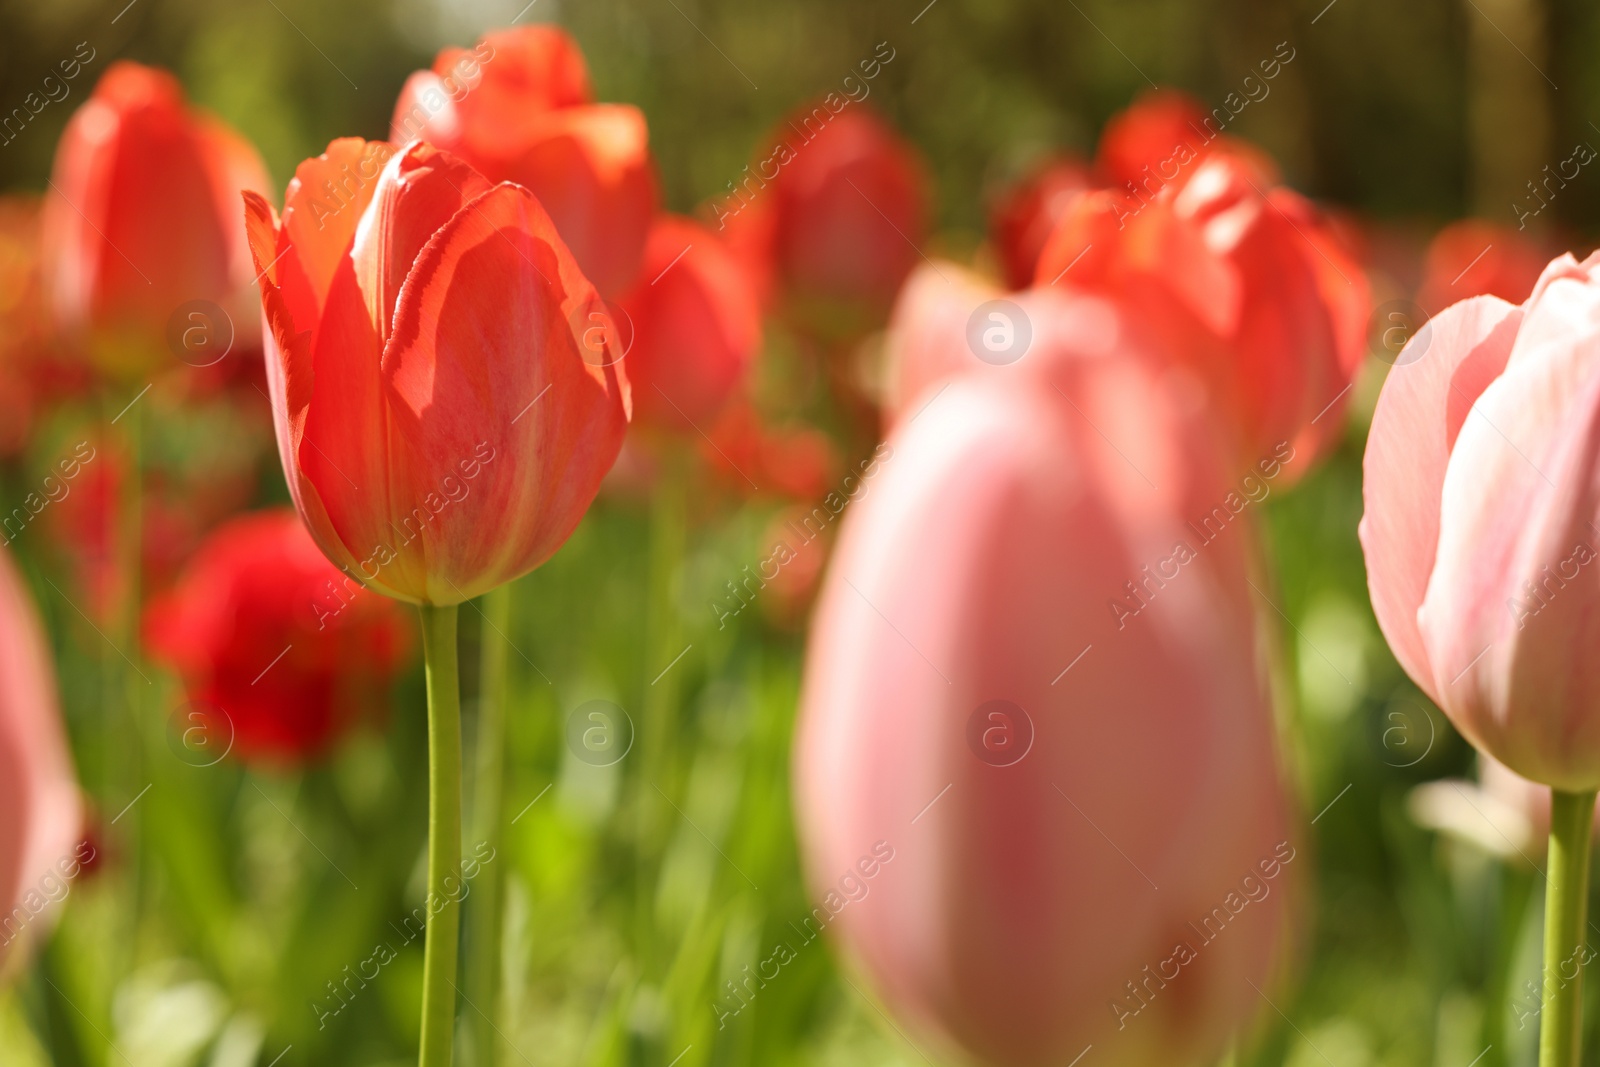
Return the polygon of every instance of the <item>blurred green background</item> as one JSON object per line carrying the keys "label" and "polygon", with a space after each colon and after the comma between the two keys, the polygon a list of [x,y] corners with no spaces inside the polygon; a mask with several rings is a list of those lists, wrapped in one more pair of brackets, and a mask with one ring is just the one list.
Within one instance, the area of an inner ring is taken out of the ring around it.
{"label": "blurred green background", "polygon": [[[1509,224],[1520,184],[1582,140],[1600,144],[1600,10],[1571,0],[1112,2],[733,0],[320,2],[316,0],[3,3],[0,106],[17,104],[82,40],[98,53],[71,93],[0,150],[0,188],[42,189],[59,129],[113,57],[171,67],[193,95],[256,142],[281,186],[296,163],[339,135],[383,136],[398,86],[436,51],[517,17],[564,23],[586,49],[600,99],[635,102],[646,111],[669,207],[683,211],[725,190],[768,127],[799,101],[827,92],[882,40],[896,51],[870,98],[929,158],[937,192],[938,248],[965,255],[980,242],[989,193],[1038,154],[1063,148],[1088,154],[1105,119],[1157,82],[1217,104],[1284,40],[1297,57],[1230,129],[1269,148],[1293,185],[1397,232],[1423,232],[1472,212]],[[505,842],[468,897],[467,995],[484,911],[499,916],[504,950],[501,1004],[462,1005],[467,1055],[497,1042],[499,1065],[846,1065],[926,1063],[838,971],[828,947],[811,945],[723,1029],[724,983],[761,958],[807,910],[791,825],[786,771],[804,637],[751,610],[720,630],[708,605],[763,549],[778,502],[667,492],[650,502],[604,499],[554,561],[514,586],[503,643],[471,607],[461,613],[470,760],[479,656],[504,656],[510,668]],[[323,767],[277,775],[189,765],[168,744],[167,715],[183,701],[168,678],[127,685],[142,743],[130,770],[104,749],[103,708],[128,677],[62,601],[42,597],[60,657],[67,714],[86,784],[109,821],[147,780],[151,791],[107,829],[105,865],[77,888],[50,948],[0,1008],[0,1060],[6,1067],[400,1065],[412,1060],[422,950],[413,944],[319,1030],[335,984],[422,899],[425,758],[419,669],[397,688],[388,729],[366,731]],[[1417,782],[1471,772],[1471,753],[1404,677],[1375,630],[1357,543],[1363,425],[1383,367],[1363,377],[1347,441],[1317,474],[1263,508],[1285,615],[1287,726],[1317,872],[1293,985],[1278,998],[1238,1063],[1350,1067],[1531,1063],[1535,1029],[1490,1008],[1537,971],[1537,905],[1521,908],[1537,876],[1415,826],[1405,804]],[[626,758],[603,768],[580,762],[563,736],[574,708],[597,698],[625,708],[638,733]],[[1585,173],[1539,222],[1562,235],[1600,223],[1595,175]],[[179,451],[212,444],[204,418],[154,405],[142,414],[149,437]],[[274,455],[260,459],[263,503],[286,500]],[[781,369],[796,345],[775,329],[768,361]],[[43,552],[25,560],[36,593],[50,565]]]}

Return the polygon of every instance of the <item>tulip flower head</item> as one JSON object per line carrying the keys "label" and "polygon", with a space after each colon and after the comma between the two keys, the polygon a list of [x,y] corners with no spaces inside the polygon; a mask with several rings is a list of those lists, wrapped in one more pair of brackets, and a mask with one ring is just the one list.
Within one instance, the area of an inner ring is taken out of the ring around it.
{"label": "tulip flower head", "polygon": [[362,695],[391,677],[407,650],[410,624],[393,602],[363,589],[327,562],[294,512],[285,508],[234,518],[206,539],[174,587],[145,610],[145,638],[155,657],[173,668],[183,677],[190,699],[175,727],[184,740],[185,758],[213,762],[227,755],[250,762],[291,763],[321,755],[368,710]]}
{"label": "tulip flower head", "polygon": [[237,208],[241,190],[262,194],[270,186],[258,154],[243,138],[220,122],[188,108],[178,81],[166,72],[121,60],[107,69],[89,100],[71,117],[58,147],[43,216],[46,295],[61,328],[88,342],[99,361],[114,372],[142,373],[166,347],[166,333],[174,315],[191,303],[213,317],[219,308],[239,334],[236,344],[253,343],[256,326],[249,291],[254,272]]}
{"label": "tulip flower head", "polygon": [[1600,677],[1594,669],[1593,650],[1600,637],[1600,540],[1596,466],[1600,459],[1600,276],[1600,255],[1580,262],[1567,254],[1551,262],[1525,302],[1518,306],[1492,296],[1473,297],[1437,313],[1401,352],[1378,397],[1366,452],[1361,536],[1376,619],[1403,667],[1474,745],[1522,777],[1571,793],[1600,788]]}
{"label": "tulip flower head", "polygon": [[645,267],[635,288],[620,301],[625,314],[623,331],[631,324],[633,335],[626,360],[637,422],[697,436],[695,427],[709,426],[741,384],[761,344],[760,310],[755,294],[734,257],[708,229],[688,219],[665,215],[653,226],[645,255]]}
{"label": "tulip flower head", "polygon": [[850,336],[879,325],[900,285],[920,259],[927,232],[930,195],[923,162],[913,148],[867,106],[855,104],[836,112],[820,102],[797,112],[772,132],[767,152],[731,205],[722,209],[734,243],[766,266],[758,268],[807,325],[830,336]]}
{"label": "tulip flower head", "polygon": [[58,704],[53,668],[39,619],[8,553],[0,553],[0,813],[0,947],[0,976],[4,976],[19,947],[36,937],[47,920],[46,910],[60,899],[61,875],[76,860],[75,845],[80,841],[83,823],[82,803],[72,768]]}
{"label": "tulip flower head", "polygon": [[1197,149],[1178,176],[1148,196],[1106,191],[1081,197],[1052,235],[1040,257],[1035,283],[1110,295],[1137,312],[1137,318],[1176,364],[1188,368],[1203,382],[1223,424],[1231,427],[1246,465],[1286,442],[1306,457],[1296,475],[1336,437],[1347,388],[1365,356],[1369,290],[1361,270],[1314,207],[1295,192],[1270,185],[1270,175],[1249,156],[1215,147],[1202,156]]}
{"label": "tulip flower head", "polygon": [[[1013,377],[967,375],[921,395],[921,412],[897,425],[871,490],[847,512],[813,622],[802,695],[795,775],[803,855],[820,907],[813,913],[918,1039],[931,1038],[982,1064],[1067,1064],[1092,1044],[1098,1064],[1208,1064],[1258,1010],[1283,946],[1295,855],[1256,643],[1253,596],[1246,579],[1246,539],[1232,533],[1199,543],[1185,521],[1226,490],[1217,441],[1181,394],[1162,385],[1162,364],[1127,343],[1128,324],[1108,315],[1099,328],[1048,339],[1050,355]],[[1065,306],[1070,298],[1043,291],[1038,300]]]}
{"label": "tulip flower head", "polygon": [[1449,305],[1476,295],[1492,295],[1514,303],[1527,299],[1550,257],[1533,238],[1513,228],[1468,218],[1443,227],[1429,244],[1425,255],[1424,278],[1418,295],[1423,307],[1434,314]]}
{"label": "tulip flower head", "polygon": [[991,211],[990,227],[1000,264],[1002,277],[1008,287],[1015,289],[1027,288],[1034,279],[1040,254],[1048,238],[1078,195],[1097,186],[1086,163],[1073,157],[1046,160],[1015,185],[1006,189]]}
{"label": "tulip flower head", "polygon": [[547,560],[574,530],[620,448],[629,417],[629,391],[614,337],[581,343],[578,334],[604,306],[533,193],[511,182],[493,183],[462,161],[422,141],[398,150],[386,143],[343,138],[298,167],[280,218],[260,196],[245,194],[250,240],[261,277],[269,383],[281,458],[297,508],[319,546],[341,570],[389,596],[415,603],[454,605],[522,575]]}
{"label": "tulip flower head", "polygon": [[460,158],[491,181],[514,181],[535,193],[582,270],[608,300],[621,295],[636,279],[659,196],[643,113],[629,105],[595,103],[583,54],[569,35],[553,26],[523,26],[486,34],[471,51],[451,47],[440,52],[431,71],[418,71],[405,83],[395,108],[390,135],[397,145],[420,137]]}

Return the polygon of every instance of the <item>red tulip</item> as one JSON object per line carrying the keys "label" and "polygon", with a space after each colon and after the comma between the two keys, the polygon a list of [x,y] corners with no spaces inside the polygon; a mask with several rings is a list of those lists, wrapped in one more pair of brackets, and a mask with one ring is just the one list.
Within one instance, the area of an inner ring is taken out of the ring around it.
{"label": "red tulip", "polygon": [[876,325],[888,308],[901,283],[920,258],[928,227],[929,196],[923,164],[913,148],[872,112],[859,104],[835,111],[820,103],[796,113],[773,133],[770,148],[736,192],[716,208],[717,228],[731,227],[768,262],[776,285],[798,306],[808,323],[831,333],[853,333]]}
{"label": "red tulip", "polygon": [[254,273],[237,212],[239,191],[264,192],[270,185],[257,153],[242,137],[216,120],[188,108],[177,80],[165,72],[122,60],[108,68],[89,100],[71,117],[58,147],[43,218],[46,293],[59,323],[71,333],[92,338],[98,358],[115,368],[129,369],[151,363],[151,352],[160,350],[170,318],[185,303],[203,300],[223,306],[243,343],[252,343],[257,320],[250,308],[248,289]]}
{"label": "red tulip", "polygon": [[174,588],[149,606],[144,619],[145,639],[155,658],[181,674],[191,702],[175,727],[196,759],[219,760],[227,753],[249,762],[294,762],[324,754],[364,713],[377,709],[368,696],[373,685],[387,682],[404,658],[410,628],[395,604],[364,589],[328,563],[293,511],[286,509],[247,514],[222,526],[203,542]]}
{"label": "red tulip", "polygon": [[262,275],[269,381],[281,456],[295,503],[317,543],[342,571],[397,599],[439,605],[457,604],[529,571],[551,556],[579,522],[621,446],[629,415],[628,387],[610,335],[584,344],[575,332],[604,307],[532,193],[512,183],[495,185],[449,154],[418,141],[400,152],[386,143],[343,138],[300,166],[286,193],[281,223],[262,197],[245,195],[252,246]]}
{"label": "red tulip", "polygon": [[701,456],[732,490],[743,494],[770,493],[804,503],[819,500],[838,482],[837,472],[841,462],[832,440],[824,433],[804,423],[772,424],[749,402],[737,401],[728,405],[714,427],[710,428]]}
{"label": "red tulip", "polygon": [[1232,530],[1205,541],[1185,522],[1228,491],[1211,434],[1136,350],[1117,342],[1118,358],[1096,356],[1108,338],[1052,341],[1056,357],[1020,365],[1018,377],[964,376],[893,432],[870,490],[848,512],[818,606],[805,670],[795,774],[805,867],[821,905],[813,912],[915,1033],[950,1042],[977,1063],[1017,1065],[1068,1064],[1091,1044],[1098,1064],[1212,1063],[1231,1034],[1257,1013],[1283,943],[1294,858],[1245,571],[1247,538]]}
{"label": "red tulip", "polygon": [[396,104],[390,135],[397,145],[421,137],[459,157],[492,181],[514,181],[534,192],[585,274],[608,300],[622,294],[636,279],[658,196],[644,115],[633,106],[593,103],[586,64],[577,46],[565,32],[552,26],[525,26],[486,34],[473,50],[443,49],[436,58],[432,71],[418,71],[407,81]]}
{"label": "red tulip", "polygon": [[6,814],[0,820],[0,975],[17,946],[34,940],[49,922],[48,909],[62,898],[87,857],[75,848],[82,836],[83,811],[63,729],[48,647],[33,605],[7,553],[0,553],[0,810]]}
{"label": "red tulip", "polygon": [[1600,605],[1592,570],[1597,558],[1597,420],[1600,416],[1600,365],[1593,356],[1600,341],[1600,256],[1581,263],[1564,255],[1551,263],[1521,307],[1487,295],[1459,303],[1436,315],[1400,354],[1376,405],[1366,453],[1361,535],[1376,618],[1402,666],[1474,745],[1525,778],[1572,793],[1600,786],[1600,678],[1592,668]]}
{"label": "red tulip", "polygon": [[1369,292],[1363,273],[1310,203],[1288,189],[1270,186],[1268,174],[1236,152],[1215,150],[1146,199],[1105,192],[1081,197],[1052,236],[1040,259],[1036,283],[1111,295],[1133,310],[1137,329],[1150,334],[1177,364],[1187,367],[1203,383],[1224,424],[1231,427],[1247,464],[1286,444],[1311,457],[1334,439],[1351,381],[1365,356]]}
{"label": "red tulip", "polygon": [[632,327],[632,343],[627,348],[627,367],[634,398],[636,422],[696,436],[696,428],[710,425],[743,380],[761,344],[761,318],[756,296],[735,259],[714,234],[692,220],[663,215],[652,228],[639,281],[621,302],[625,320],[616,325],[621,333]]}
{"label": "red tulip", "polygon": [[1048,238],[1077,196],[1095,186],[1087,165],[1075,157],[1063,157],[1046,161],[1015,185],[1007,189],[991,211],[990,228],[1000,261],[1002,277],[1008,287],[1015,289],[1025,288],[1033,281],[1039,257]]}
{"label": "red tulip", "polygon": [[1441,229],[1428,246],[1419,299],[1425,309],[1434,313],[1451,304],[1478,295],[1492,295],[1515,303],[1527,299],[1550,257],[1532,238],[1510,227],[1471,219],[1455,222]]}

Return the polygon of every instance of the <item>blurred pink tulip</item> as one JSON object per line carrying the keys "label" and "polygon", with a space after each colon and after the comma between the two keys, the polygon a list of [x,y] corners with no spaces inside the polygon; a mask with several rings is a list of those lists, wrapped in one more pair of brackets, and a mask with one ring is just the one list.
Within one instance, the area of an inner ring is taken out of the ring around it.
{"label": "blurred pink tulip", "polygon": [[82,839],[83,812],[59,711],[52,663],[36,611],[7,554],[0,556],[0,814],[0,949],[0,974],[7,970],[9,954],[41,932],[52,903],[60,898],[63,880],[76,873],[83,857],[73,847]]}
{"label": "blurred pink tulip", "polygon": [[1600,674],[1593,666],[1600,621],[1595,518],[1600,514],[1600,334],[1600,255],[1579,263],[1569,254],[1551,262],[1523,306],[1485,295],[1456,304],[1437,315],[1403,349],[1380,394],[1366,448],[1362,535],[1372,599],[1379,624],[1403,667],[1474,745],[1525,778],[1571,792],[1600,788]]}
{"label": "blurred pink tulip", "polygon": [[982,1064],[1065,1065],[1093,1044],[1095,1064],[1208,1064],[1256,1014],[1283,955],[1298,869],[1258,651],[1245,530],[1227,530],[1207,542],[1185,521],[1228,492],[1214,440],[1184,393],[1163,387],[1160,368],[1117,342],[1118,320],[1105,318],[1100,337],[1060,338],[1016,377],[966,376],[920,396],[880,453],[882,466],[847,516],[815,617],[803,689],[795,774],[805,865],[821,904],[814,912],[917,1036],[951,1044]]}

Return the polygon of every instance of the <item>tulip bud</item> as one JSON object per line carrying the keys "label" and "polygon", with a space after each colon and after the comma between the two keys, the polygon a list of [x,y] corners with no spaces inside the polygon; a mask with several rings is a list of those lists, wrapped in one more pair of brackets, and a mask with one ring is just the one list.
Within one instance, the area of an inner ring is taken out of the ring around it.
{"label": "tulip bud", "polygon": [[172,318],[185,304],[201,300],[220,307],[242,337],[252,342],[257,321],[248,291],[254,272],[237,210],[240,191],[265,192],[270,184],[256,151],[232,129],[187,107],[178,81],[165,72],[122,60],[108,68],[89,100],[71,117],[58,146],[43,219],[46,294],[59,324],[69,333],[89,339],[97,358],[111,369],[135,374],[151,363]]}
{"label": "tulip bud", "polygon": [[732,255],[710,231],[688,219],[664,215],[652,228],[639,281],[620,303],[633,333],[627,352],[627,367],[634,400],[636,422],[696,436],[696,427],[708,427],[741,383],[761,344],[760,310],[755,295]]}
{"label": "tulip bud", "polygon": [[249,233],[261,278],[269,380],[280,453],[297,508],[319,546],[342,571],[399,600],[438,605],[456,604],[511,580],[547,560],[576,527],[621,446],[629,415],[628,388],[613,335],[581,342],[578,334],[604,306],[532,193],[512,183],[493,184],[461,161],[421,141],[399,151],[384,143],[345,139],[301,164],[286,194],[281,221],[262,197],[246,194]]}
{"label": "tulip bud", "polygon": [[363,704],[364,694],[389,680],[408,646],[409,629],[393,602],[368,591],[327,562],[294,512],[286,509],[246,515],[219,527],[200,547],[173,588],[150,605],[143,618],[146,641],[156,659],[171,666],[183,677],[190,701],[174,728],[182,739],[182,758],[203,765],[229,756],[246,761],[298,762],[324,753],[372,707]]}
{"label": "tulip bud", "polygon": [[608,300],[622,294],[637,278],[649,227],[659,199],[643,113],[631,106],[593,103],[586,64],[576,44],[564,31],[548,26],[527,26],[487,33],[473,50],[441,50],[431,71],[417,72],[407,81],[395,106],[391,138],[400,145],[419,137],[458,156],[492,181],[513,181],[534,192],[586,276]]}
{"label": "tulip bud", "polygon": [[1034,278],[1040,253],[1053,230],[1077,195],[1094,187],[1087,165],[1073,156],[1045,161],[1019,182],[1005,190],[992,209],[990,217],[990,231],[1000,263],[1002,278],[1010,289],[1026,288]]}
{"label": "tulip bud", "polygon": [[891,433],[870,492],[850,506],[818,605],[804,676],[795,775],[805,866],[819,902],[813,921],[834,936],[919,1041],[933,1038],[984,1064],[1068,1064],[1092,1045],[1096,1064],[1207,1064],[1260,1009],[1282,947],[1300,850],[1292,843],[1246,574],[1247,538],[1236,529],[1204,541],[1186,520],[1227,487],[1210,430],[1137,351],[1122,345],[1115,360],[1066,355],[1030,365],[1025,377],[963,376]]}
{"label": "tulip bud", "polygon": [[61,899],[55,888],[76,871],[74,845],[81,839],[83,812],[60,715],[52,664],[36,612],[8,554],[0,554],[0,810],[6,814],[0,820],[0,976],[15,962],[17,946],[33,940],[48,926],[50,907]]}
{"label": "tulip bud", "polygon": [[1403,349],[1378,398],[1366,452],[1361,535],[1376,618],[1401,664],[1474,745],[1523,777],[1570,793],[1600,788],[1600,679],[1591,665],[1600,622],[1599,563],[1600,366],[1594,355],[1600,336],[1600,256],[1579,263],[1568,254],[1552,262],[1521,307],[1490,296],[1471,298],[1436,315]]}
{"label": "tulip bud", "polygon": [[923,164],[913,148],[864,105],[852,104],[837,112],[820,102],[793,115],[769,137],[767,153],[742,176],[719,211],[740,242],[768,263],[774,282],[809,326],[827,334],[849,336],[879,325],[906,274],[919,262],[928,227],[929,193]]}
{"label": "tulip bud", "polygon": [[1469,218],[1444,226],[1429,244],[1425,255],[1424,276],[1418,297],[1424,309],[1433,314],[1454,303],[1479,295],[1492,295],[1511,302],[1526,300],[1551,256],[1533,238],[1512,228]]}
{"label": "tulip bud", "polygon": [[[1203,381],[1222,424],[1231,428],[1241,460],[1248,466],[1284,442],[1309,459],[1336,438],[1348,388],[1365,355],[1369,292],[1361,270],[1311,204],[1288,189],[1273,187],[1261,167],[1235,150],[1202,152],[1202,145],[1182,153],[1173,177],[1135,193],[1101,192],[1078,198],[1041,253],[1035,284],[1111,295],[1136,311],[1137,326],[1177,364],[1188,368]],[[1296,477],[1310,465],[1303,461],[1293,473]]]}

